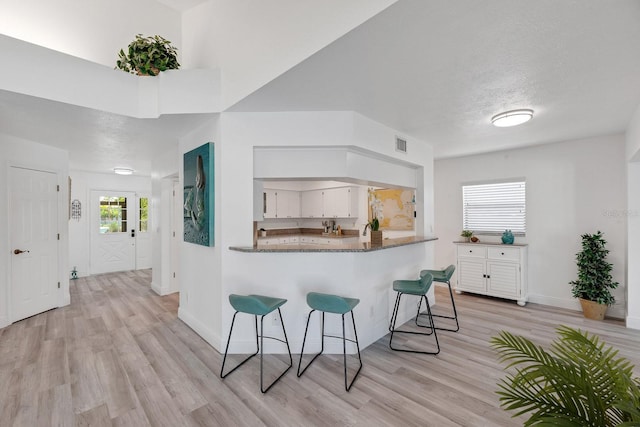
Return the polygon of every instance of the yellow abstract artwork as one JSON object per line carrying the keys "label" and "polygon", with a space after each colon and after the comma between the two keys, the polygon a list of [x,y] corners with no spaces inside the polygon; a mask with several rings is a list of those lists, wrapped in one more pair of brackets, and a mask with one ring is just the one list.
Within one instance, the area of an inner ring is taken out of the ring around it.
{"label": "yellow abstract artwork", "polygon": [[369,222],[376,216],[380,223],[380,229],[391,230],[413,230],[415,223],[414,213],[415,209],[415,194],[413,190],[393,189],[369,189]]}

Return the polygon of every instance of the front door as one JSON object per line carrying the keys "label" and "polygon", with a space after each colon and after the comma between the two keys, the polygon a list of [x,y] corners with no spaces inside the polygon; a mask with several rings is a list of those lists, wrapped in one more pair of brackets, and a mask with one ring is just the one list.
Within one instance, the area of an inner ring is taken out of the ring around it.
{"label": "front door", "polygon": [[136,253],[135,240],[137,214],[135,193],[122,191],[106,191],[92,190],[91,195],[91,273],[96,274],[119,271],[134,270],[136,266],[135,259]]}
{"label": "front door", "polygon": [[57,307],[58,275],[58,194],[57,175],[53,173],[15,167],[10,167],[9,191],[10,206],[9,210],[11,255],[11,321],[17,321]]}

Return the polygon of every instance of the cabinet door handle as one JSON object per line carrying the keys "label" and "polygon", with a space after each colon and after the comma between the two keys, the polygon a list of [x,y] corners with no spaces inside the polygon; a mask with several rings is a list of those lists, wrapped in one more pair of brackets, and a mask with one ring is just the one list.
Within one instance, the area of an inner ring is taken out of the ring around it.
{"label": "cabinet door handle", "polygon": [[505,255],[503,251],[502,253],[500,254],[504,256]]}
{"label": "cabinet door handle", "polygon": [[472,253],[474,251],[470,250],[469,249],[469,253]]}
{"label": "cabinet door handle", "polygon": [[487,278],[487,275],[485,274],[483,274],[483,278]]}
{"label": "cabinet door handle", "polygon": [[490,279],[490,275],[487,275],[486,278]]}

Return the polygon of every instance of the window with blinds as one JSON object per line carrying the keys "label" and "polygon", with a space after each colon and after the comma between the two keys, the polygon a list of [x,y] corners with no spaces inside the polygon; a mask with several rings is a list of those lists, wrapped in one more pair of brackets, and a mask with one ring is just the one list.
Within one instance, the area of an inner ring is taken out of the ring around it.
{"label": "window with blinds", "polygon": [[463,201],[463,229],[472,231],[476,234],[500,234],[507,229],[511,230],[513,234],[524,235],[526,231],[526,208],[525,185],[524,181],[510,182],[470,185],[462,185]]}

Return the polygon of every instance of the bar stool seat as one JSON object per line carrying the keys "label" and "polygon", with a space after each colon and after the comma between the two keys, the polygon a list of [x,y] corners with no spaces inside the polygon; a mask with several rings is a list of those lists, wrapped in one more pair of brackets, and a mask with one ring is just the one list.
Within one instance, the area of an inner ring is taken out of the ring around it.
{"label": "bar stool seat", "polygon": [[[293,362],[280,308],[288,300],[279,298],[252,294],[253,295],[242,295],[230,294],[229,301],[235,311],[232,322],[226,347],[220,374],[221,378],[225,378],[241,366],[260,352],[260,388],[262,393],[266,393],[292,366]],[[237,313],[243,313],[254,315],[255,321],[256,347],[257,346],[256,352],[250,355],[231,370],[224,374],[224,368],[232,335],[233,328]],[[286,344],[290,361],[288,366],[268,387],[264,388],[263,383],[263,360],[264,356],[263,351],[264,347],[263,342],[264,338],[276,340]],[[264,335],[264,316],[269,314],[277,309],[284,336],[284,340],[274,337]],[[258,316],[260,316],[260,333],[258,333]]]}
{"label": "bar stool seat", "polygon": [[[459,325],[456,307],[451,286],[450,280],[452,276],[455,271],[455,265],[449,265],[446,269],[440,270],[422,270],[420,273],[421,276],[426,273],[432,274],[434,282],[447,283],[453,310],[453,316],[432,314],[432,317],[435,317],[455,320],[456,325],[456,329],[446,328],[437,328],[435,329],[455,332],[459,332]],[[423,315],[418,312],[418,316]],[[417,317],[416,318],[416,325],[417,323]]]}
{"label": "bar stool seat", "polygon": [[[437,355],[440,351],[440,347],[427,295],[433,281],[433,277],[430,273],[425,273],[417,280],[395,280],[393,283],[393,290],[397,292],[397,295],[389,327],[390,335],[389,348],[395,351]],[[427,327],[432,331],[428,332],[421,332],[395,329],[402,295],[411,295],[420,297],[420,301],[418,307],[418,314],[423,300],[425,301],[427,309],[427,314],[431,324],[425,326],[417,325],[421,327]],[[419,335],[433,335],[435,339],[436,351],[422,351],[398,348],[393,346],[393,338],[396,333]]]}
{"label": "bar stool seat", "polygon": [[[343,343],[344,378],[345,384],[345,390],[348,392],[356,379],[362,368],[362,363],[353,312],[353,310],[358,304],[360,300],[353,298],[348,298],[336,295],[313,292],[309,292],[306,297],[307,303],[311,309],[309,313],[305,330],[298,368],[297,376],[300,377],[324,350],[324,338],[326,337],[342,339]],[[303,369],[302,362],[308,329],[311,316],[314,311],[322,312],[322,340],[321,349]],[[351,381],[348,383],[346,349],[346,340],[355,343],[357,348],[359,362],[359,366]],[[341,314],[342,320],[342,336],[326,335],[324,331],[325,317],[325,313]],[[354,333],[354,340],[346,338],[344,315],[350,312],[351,314]]]}

